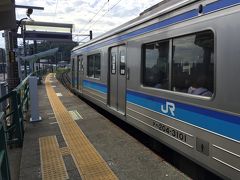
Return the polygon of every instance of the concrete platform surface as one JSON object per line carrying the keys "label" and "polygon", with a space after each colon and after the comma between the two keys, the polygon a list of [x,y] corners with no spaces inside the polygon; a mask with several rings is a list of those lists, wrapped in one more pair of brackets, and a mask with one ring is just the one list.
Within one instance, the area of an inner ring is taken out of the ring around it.
{"label": "concrete platform surface", "polygon": [[[53,77],[50,79],[52,80],[51,84],[56,93],[61,93],[62,96],[58,97],[61,101],[68,111],[77,111],[82,118],[75,120],[77,124],[94,147],[119,179],[144,180],[171,179],[190,179],[153,152],[103,116],[93,109],[79,98],[75,96],[66,89]],[[42,117],[42,121],[33,123],[27,123],[23,148],[22,153],[19,179],[24,180],[42,179],[42,171],[40,157],[39,137],[56,136],[60,149],[67,146],[60,129],[48,98],[44,84],[38,86],[38,90],[40,115]],[[64,162],[69,179],[83,179],[80,174],[71,155],[65,154],[63,157]]]}

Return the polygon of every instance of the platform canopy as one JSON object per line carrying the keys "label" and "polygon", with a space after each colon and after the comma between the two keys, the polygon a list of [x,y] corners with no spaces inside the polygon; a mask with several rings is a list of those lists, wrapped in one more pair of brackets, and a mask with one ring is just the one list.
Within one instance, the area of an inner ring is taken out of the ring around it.
{"label": "platform canopy", "polygon": [[55,49],[52,49],[42,52],[32,55],[28,56],[21,57],[21,60],[27,61],[31,63],[35,63],[38,59],[45,57],[54,55],[58,50],[58,48],[53,48]]}
{"label": "platform canopy", "polygon": [[14,29],[16,26],[16,20],[15,9],[15,5],[14,0],[0,0],[0,30]]}

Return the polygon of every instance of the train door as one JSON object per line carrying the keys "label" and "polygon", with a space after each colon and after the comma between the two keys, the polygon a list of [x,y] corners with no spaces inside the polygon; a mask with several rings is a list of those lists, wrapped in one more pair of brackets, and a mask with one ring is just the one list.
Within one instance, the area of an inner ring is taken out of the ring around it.
{"label": "train door", "polygon": [[110,49],[109,68],[110,66],[109,79],[109,93],[108,98],[109,98],[108,102],[110,107],[119,112],[125,115],[126,101],[126,48],[123,44],[122,46],[114,47]]}
{"label": "train door", "polygon": [[76,66],[76,81],[77,79],[76,86],[78,90],[79,88],[79,68],[80,70],[79,66],[80,68],[79,62],[80,64],[79,56],[77,57]]}
{"label": "train door", "polygon": [[83,80],[84,76],[83,78],[84,74],[83,63],[83,57],[84,56],[80,55],[78,57],[78,69],[79,73],[78,80],[79,81],[78,84],[79,82],[78,87],[79,91],[82,92]]}
{"label": "train door", "polygon": [[72,60],[72,88],[75,88],[75,62],[73,57]]}

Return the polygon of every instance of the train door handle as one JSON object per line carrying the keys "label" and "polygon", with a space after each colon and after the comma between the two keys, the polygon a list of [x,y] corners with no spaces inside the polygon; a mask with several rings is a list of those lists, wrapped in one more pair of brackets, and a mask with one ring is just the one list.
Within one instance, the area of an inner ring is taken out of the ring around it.
{"label": "train door handle", "polygon": [[126,75],[128,81],[130,78],[130,70],[131,69],[127,68],[127,72]]}

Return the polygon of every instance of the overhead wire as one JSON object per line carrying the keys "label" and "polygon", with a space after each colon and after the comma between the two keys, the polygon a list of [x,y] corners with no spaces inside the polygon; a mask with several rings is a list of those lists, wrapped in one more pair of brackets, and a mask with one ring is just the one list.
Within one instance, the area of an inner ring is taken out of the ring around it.
{"label": "overhead wire", "polygon": [[96,20],[92,25],[91,23],[91,28],[93,24],[94,25],[102,18],[110,11],[122,1],[123,0],[120,0],[115,4],[105,13],[101,16],[100,17],[100,18]]}
{"label": "overhead wire", "polygon": [[90,37],[87,37],[89,36],[85,37],[79,41],[77,42],[81,42]]}
{"label": "overhead wire", "polygon": [[56,17],[58,5],[58,0],[56,0],[55,10],[54,13],[54,17],[53,15],[52,20],[53,22],[55,18],[56,20],[55,16]]}
{"label": "overhead wire", "polygon": [[88,24],[87,24],[78,32],[80,33],[85,30],[85,26],[86,28],[93,20],[101,11],[106,5],[107,4],[109,3],[109,0],[107,0],[103,5],[97,12],[89,21]]}
{"label": "overhead wire", "polygon": [[56,15],[58,4],[58,0],[56,0],[55,13],[55,17]]}
{"label": "overhead wire", "polygon": [[99,10],[92,18],[89,22],[91,22],[98,14],[105,6],[109,1],[109,0],[108,1],[104,3],[104,4]]}
{"label": "overhead wire", "polygon": [[[110,9],[107,10],[109,11],[107,11],[101,16],[92,24],[91,24],[90,20],[88,24],[83,27],[85,28],[81,28],[83,29],[78,33],[84,32],[82,31],[86,28],[84,27],[87,27],[89,24],[91,28],[93,25],[94,25],[102,18],[115,7],[123,0],[119,0],[118,2],[113,5]],[[104,5],[105,6],[107,2],[108,4],[109,0],[108,0]],[[87,38],[82,39],[84,40]],[[97,15],[93,16],[96,17],[96,16]],[[82,41],[81,39],[80,43]],[[90,30],[89,28],[88,30]]]}

